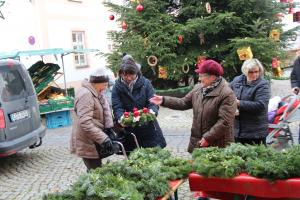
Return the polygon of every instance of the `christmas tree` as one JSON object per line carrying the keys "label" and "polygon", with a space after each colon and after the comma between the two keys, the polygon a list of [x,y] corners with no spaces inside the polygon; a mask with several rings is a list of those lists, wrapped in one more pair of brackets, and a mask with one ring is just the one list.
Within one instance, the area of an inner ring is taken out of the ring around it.
{"label": "christmas tree", "polygon": [[122,26],[122,31],[109,31],[109,37],[115,43],[112,53],[106,55],[109,65],[114,71],[118,70],[123,52],[125,52],[132,55],[136,61],[141,64],[143,74],[153,80],[154,86],[176,87],[178,82],[183,80],[187,83],[188,78],[195,75],[194,68],[205,59],[213,59],[221,63],[225,70],[225,76],[229,81],[234,76],[240,73],[240,68],[243,61],[252,55],[263,63],[266,69],[271,71],[272,59],[284,59],[284,49],[288,44],[288,40],[292,37],[294,29],[284,32],[280,17],[282,13],[288,13],[294,5],[290,3],[282,3],[271,0],[205,0],[130,0],[121,5],[110,3],[105,3],[110,9],[113,16],[119,16],[114,20]]}

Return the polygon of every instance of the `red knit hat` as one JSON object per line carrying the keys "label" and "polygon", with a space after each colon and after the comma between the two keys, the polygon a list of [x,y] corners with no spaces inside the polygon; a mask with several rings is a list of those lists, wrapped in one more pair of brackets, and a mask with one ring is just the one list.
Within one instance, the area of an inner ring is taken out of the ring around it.
{"label": "red knit hat", "polygon": [[224,71],[221,65],[217,62],[213,60],[207,60],[203,62],[198,68],[198,69],[195,70],[196,74],[197,73],[205,74],[204,73],[211,75],[222,76],[224,73]]}

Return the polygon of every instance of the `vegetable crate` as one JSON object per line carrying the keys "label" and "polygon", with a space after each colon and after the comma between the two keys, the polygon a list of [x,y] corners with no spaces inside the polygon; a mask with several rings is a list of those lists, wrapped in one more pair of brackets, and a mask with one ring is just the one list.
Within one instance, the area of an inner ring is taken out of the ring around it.
{"label": "vegetable crate", "polygon": [[72,124],[71,116],[70,111],[58,111],[60,112],[55,112],[46,114],[46,124],[47,128],[56,128],[68,126]]}
{"label": "vegetable crate", "polygon": [[40,113],[44,113],[53,111],[54,110],[54,106],[53,105],[48,103],[49,104],[39,104],[39,109]]}
{"label": "vegetable crate", "polygon": [[63,99],[54,100],[50,99],[48,100],[49,104],[52,104],[54,108],[54,110],[60,110],[66,108],[73,108],[74,106],[74,99],[71,97],[66,97]]}
{"label": "vegetable crate", "polygon": [[37,93],[38,93],[46,87],[50,82],[54,80],[55,73],[60,69],[59,65],[51,63],[45,63],[42,61],[38,61],[38,62],[31,66],[28,70],[32,80]]}
{"label": "vegetable crate", "polygon": [[39,83],[34,85],[35,87],[36,93],[38,93],[46,87],[48,86],[48,84],[54,80],[54,77],[51,76],[46,78],[41,82]]}

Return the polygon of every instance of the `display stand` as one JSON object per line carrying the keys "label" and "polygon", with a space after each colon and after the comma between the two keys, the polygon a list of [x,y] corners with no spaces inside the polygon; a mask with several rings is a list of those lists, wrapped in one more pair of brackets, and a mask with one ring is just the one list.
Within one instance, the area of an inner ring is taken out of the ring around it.
{"label": "display stand", "polygon": [[62,72],[56,72],[54,75],[54,80],[49,83],[45,88],[40,91],[37,95],[38,96],[41,94],[51,86],[54,85],[58,88],[60,88],[60,86],[55,82],[64,75],[63,74]]}

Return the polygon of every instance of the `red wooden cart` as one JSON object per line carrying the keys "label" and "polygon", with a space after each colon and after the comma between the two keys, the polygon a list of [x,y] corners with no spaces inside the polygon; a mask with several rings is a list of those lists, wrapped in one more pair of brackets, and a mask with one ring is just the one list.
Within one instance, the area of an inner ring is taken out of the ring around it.
{"label": "red wooden cart", "polygon": [[232,178],[219,178],[215,177],[211,178],[207,178],[195,173],[191,173],[189,176],[189,180],[190,190],[195,192],[197,191],[201,191],[205,192],[208,197],[226,200],[250,199],[253,200],[272,200],[270,199],[279,200],[300,200],[300,178],[294,178],[283,180],[279,180],[272,182],[265,179],[261,179],[250,176],[246,174],[242,174],[236,177]]}

